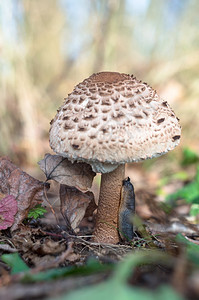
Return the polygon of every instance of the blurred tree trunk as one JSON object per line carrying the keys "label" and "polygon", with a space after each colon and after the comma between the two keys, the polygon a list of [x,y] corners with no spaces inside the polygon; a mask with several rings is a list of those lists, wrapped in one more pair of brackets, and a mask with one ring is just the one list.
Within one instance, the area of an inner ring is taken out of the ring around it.
{"label": "blurred tree trunk", "polygon": [[[9,135],[6,134],[7,130],[3,123],[1,131],[4,132],[5,136],[1,136],[2,140],[13,141],[9,143],[13,148],[8,149],[2,149],[7,153],[11,152],[13,156],[19,153],[24,163],[25,156],[28,162],[36,162],[43,154],[42,135],[44,131],[48,131],[50,120],[46,122],[44,115],[52,105],[48,100],[48,96],[46,92],[46,87],[52,82],[54,78],[63,66],[63,56],[61,52],[61,41],[62,37],[61,32],[64,22],[64,17],[60,7],[58,0],[44,0],[40,1],[20,0],[18,4],[22,7],[20,19],[17,23],[17,39],[16,46],[12,50],[8,48],[5,52],[4,59],[10,62],[10,78],[5,78],[4,87],[5,88],[4,95],[1,100],[4,104],[5,109],[7,109],[6,103],[10,103],[11,110],[8,112],[13,115],[10,116],[13,122],[17,118],[14,127],[9,130]],[[17,135],[19,140],[14,139]],[[21,151],[25,154],[21,156]],[[41,112],[45,112],[43,116]],[[16,161],[20,158],[16,157]],[[7,117],[7,124],[9,124]]]}
{"label": "blurred tree trunk", "polygon": [[92,4],[93,14],[95,15],[97,22],[95,28],[93,43],[95,46],[95,57],[93,65],[93,72],[100,71],[98,70],[103,70],[105,57],[109,47],[111,46],[109,42],[110,36],[114,33],[111,26],[114,19],[117,13],[117,15],[118,20],[121,15],[123,15],[124,10],[125,2],[124,0],[109,0],[107,1],[93,1]]}

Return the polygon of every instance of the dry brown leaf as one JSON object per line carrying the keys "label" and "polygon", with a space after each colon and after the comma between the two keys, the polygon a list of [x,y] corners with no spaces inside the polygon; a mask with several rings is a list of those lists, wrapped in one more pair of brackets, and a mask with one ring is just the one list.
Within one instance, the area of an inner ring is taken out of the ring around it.
{"label": "dry brown leaf", "polygon": [[74,186],[81,190],[86,190],[92,186],[92,182],[95,175],[96,175],[92,170],[91,166],[88,164],[84,163],[70,162],[67,158],[57,155],[46,154],[44,159],[38,162],[39,165],[42,171],[45,173],[47,180],[51,180],[52,179],[56,181],[61,184],[65,184],[70,186]]}
{"label": "dry brown leaf", "polygon": [[28,226],[21,226],[20,230],[19,230],[14,234],[12,238],[12,242],[16,249],[21,252],[26,253],[27,251],[30,255],[30,250],[35,242],[34,236],[33,234],[33,230]]}
{"label": "dry brown leaf", "polygon": [[86,210],[85,215],[84,217],[88,217],[93,216],[93,212],[97,209],[98,205],[97,207],[94,197],[94,194],[92,192],[88,191],[85,193],[85,194],[89,196],[90,196],[91,200]]}
{"label": "dry brown leaf", "polygon": [[71,226],[73,230],[77,227],[83,218],[85,214],[86,210],[89,205],[89,204],[92,200],[94,203],[94,197],[93,193],[89,192],[90,193],[84,193],[80,191],[76,188],[61,184],[60,187],[60,194],[61,208],[61,212],[65,220],[69,230],[70,232],[70,226]]}
{"label": "dry brown leaf", "polygon": [[36,253],[40,255],[53,255],[61,253],[65,250],[65,244],[61,243],[58,241],[54,241],[50,238],[43,238],[41,244],[41,240],[38,239],[32,246],[31,250]]}
{"label": "dry brown leaf", "polygon": [[[38,256],[33,258],[36,266],[32,271],[37,273],[45,270],[59,267],[59,265],[64,263],[66,260],[69,261],[74,261],[75,257],[77,261],[80,257],[78,254],[75,256],[73,248],[73,244],[71,241],[69,244],[68,242],[67,249],[64,251],[58,256],[53,256],[47,255],[43,256],[43,257],[42,261],[40,256],[39,258]],[[71,260],[72,258],[73,260]]]}
{"label": "dry brown leaf", "polygon": [[29,209],[33,207],[37,204],[42,202],[44,199],[44,187],[48,189],[49,185],[34,178],[29,175],[16,166],[6,157],[0,157],[0,192],[6,195],[7,194],[12,195],[16,198],[17,202],[18,210],[17,214],[15,215],[15,219],[11,229],[13,231],[17,229],[19,225],[27,216]]}

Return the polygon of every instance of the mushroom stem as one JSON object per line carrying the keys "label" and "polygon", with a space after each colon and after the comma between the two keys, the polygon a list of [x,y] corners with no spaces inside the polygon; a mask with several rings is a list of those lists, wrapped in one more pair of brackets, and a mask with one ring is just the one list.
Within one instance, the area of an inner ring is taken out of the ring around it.
{"label": "mushroom stem", "polygon": [[96,220],[96,224],[93,241],[97,242],[111,244],[115,244],[119,242],[118,225],[118,217],[120,200],[120,196],[122,184],[122,180],[124,179],[125,171],[125,164],[121,164],[113,171],[109,173],[102,174],[101,179],[101,183],[99,199],[97,216]]}

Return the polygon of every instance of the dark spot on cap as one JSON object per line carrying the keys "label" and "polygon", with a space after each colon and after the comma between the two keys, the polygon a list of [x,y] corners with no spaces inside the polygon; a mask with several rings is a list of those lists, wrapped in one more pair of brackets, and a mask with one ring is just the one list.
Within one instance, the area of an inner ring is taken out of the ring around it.
{"label": "dark spot on cap", "polygon": [[173,141],[180,139],[180,135],[175,135],[177,136],[173,136]]}
{"label": "dark spot on cap", "polygon": [[65,116],[61,119],[64,120],[68,120],[69,118],[69,116]]}
{"label": "dark spot on cap", "polygon": [[72,126],[67,124],[64,125],[64,130],[72,129]]}
{"label": "dark spot on cap", "polygon": [[104,133],[108,132],[107,131],[107,129],[103,128],[100,130]]}
{"label": "dark spot on cap", "polygon": [[110,108],[103,108],[102,111],[102,113],[106,113],[110,111]]}
{"label": "dark spot on cap", "polygon": [[73,149],[78,150],[79,149],[79,145],[77,144],[72,144]]}
{"label": "dark spot on cap", "polygon": [[93,105],[91,101],[89,101],[86,106],[88,108],[92,107],[92,105]]}
{"label": "dark spot on cap", "polygon": [[110,99],[103,99],[101,103],[103,105],[105,105],[110,106],[111,104],[109,100]]}
{"label": "dark spot on cap", "polygon": [[119,112],[115,114],[112,114],[112,118],[114,119],[118,119],[124,116],[124,114],[125,113]]}
{"label": "dark spot on cap", "polygon": [[79,126],[78,131],[86,131],[86,128],[84,127],[80,127]]}
{"label": "dark spot on cap", "polygon": [[137,119],[141,119],[144,118],[140,115],[135,115],[133,116]]}
{"label": "dark spot on cap", "polygon": [[72,120],[76,123],[79,121],[77,117],[76,117]]}
{"label": "dark spot on cap", "polygon": [[119,92],[124,91],[124,87],[123,86],[115,88],[115,90]]}
{"label": "dark spot on cap", "polygon": [[166,107],[167,107],[167,101],[163,101],[165,102],[162,102],[162,105]]}
{"label": "dark spot on cap", "polygon": [[133,101],[129,101],[128,103],[131,108],[135,108],[135,105]]}
{"label": "dark spot on cap", "polygon": [[123,95],[127,98],[131,98],[133,96],[132,93],[126,93]]}
{"label": "dark spot on cap", "polygon": [[92,100],[96,100],[98,98],[95,96],[91,96],[90,99]]}
{"label": "dark spot on cap", "polygon": [[136,94],[140,94],[141,92],[138,88],[135,92]]}
{"label": "dark spot on cap", "polygon": [[111,97],[111,98],[114,102],[118,102],[119,98],[120,97],[114,96]]}
{"label": "dark spot on cap", "polygon": [[87,120],[91,120],[95,118],[92,114],[90,114],[88,115],[83,117],[83,119]]}
{"label": "dark spot on cap", "polygon": [[91,135],[90,138],[91,139],[95,139],[97,137],[95,135]]}
{"label": "dark spot on cap", "polygon": [[86,98],[87,97],[81,96],[79,100],[79,104],[81,104]]}
{"label": "dark spot on cap", "polygon": [[68,104],[70,101],[70,99],[66,98],[64,98],[65,102],[65,104]]}
{"label": "dark spot on cap", "polygon": [[161,118],[157,120],[158,125],[159,124],[163,122],[164,122],[165,118]]}
{"label": "dark spot on cap", "polygon": [[97,90],[93,88],[91,88],[88,90],[92,93],[96,93]]}
{"label": "dark spot on cap", "polygon": [[127,108],[126,104],[124,104],[126,103],[122,104],[122,108]]}

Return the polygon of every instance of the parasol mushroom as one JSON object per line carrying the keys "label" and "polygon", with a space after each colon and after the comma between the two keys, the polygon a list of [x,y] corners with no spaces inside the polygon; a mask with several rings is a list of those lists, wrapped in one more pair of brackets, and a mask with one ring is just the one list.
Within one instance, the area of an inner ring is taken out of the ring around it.
{"label": "parasol mushroom", "polygon": [[135,162],[159,156],[175,148],[179,143],[181,131],[179,120],[166,101],[162,100],[155,91],[148,85],[138,80],[132,75],[114,72],[101,72],[92,75],[76,86],[71,94],[69,94],[64,103],[59,109],[55,118],[51,121],[50,136],[50,147],[58,154],[66,157],[72,161],[82,161],[91,165],[94,172],[102,173],[101,183],[96,225],[94,233],[94,240],[98,242],[109,243],[116,243],[119,241],[118,228],[118,215],[120,199],[120,193],[125,172],[125,163]]}

